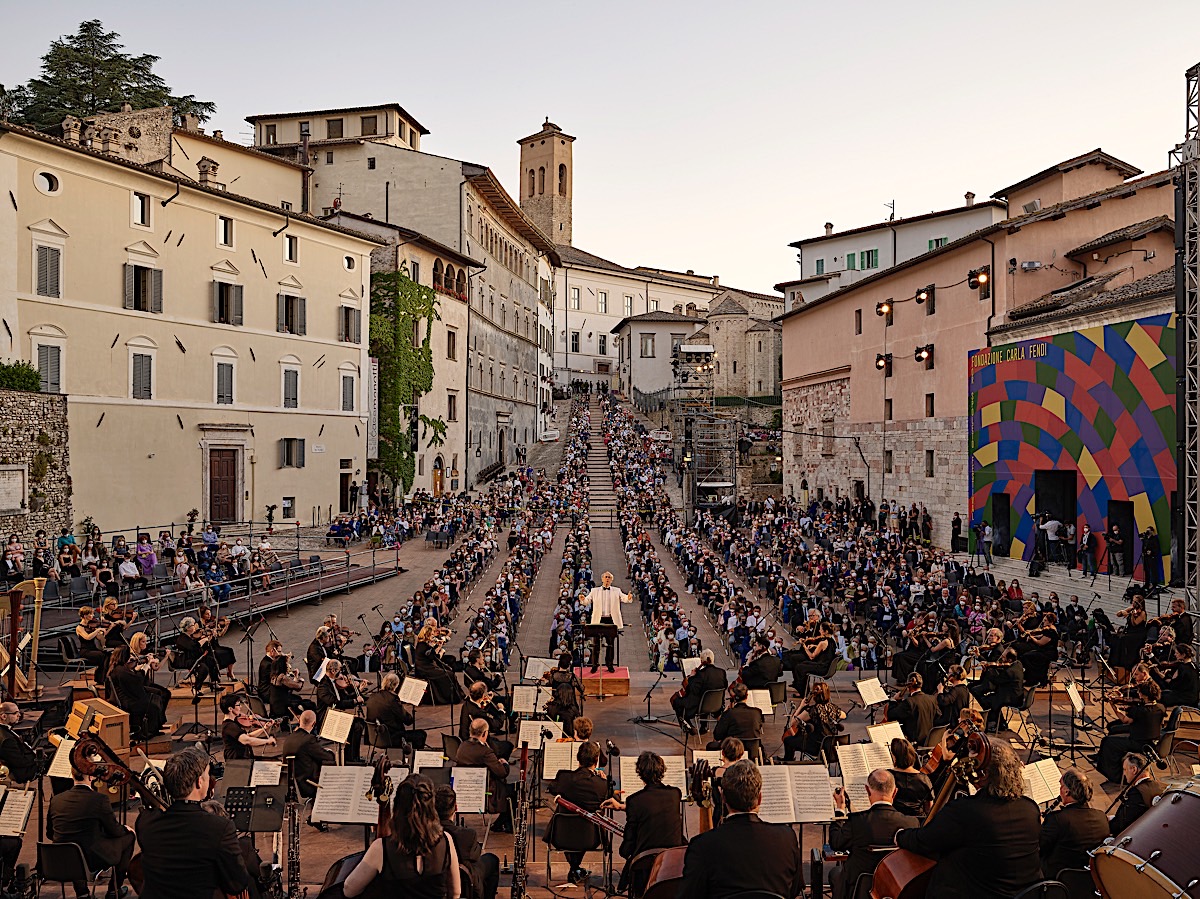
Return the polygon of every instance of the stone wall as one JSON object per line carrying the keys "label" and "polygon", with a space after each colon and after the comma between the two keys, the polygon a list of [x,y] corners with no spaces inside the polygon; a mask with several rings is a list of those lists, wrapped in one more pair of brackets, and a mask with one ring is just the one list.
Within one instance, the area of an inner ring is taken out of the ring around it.
{"label": "stone wall", "polygon": [[[949,541],[949,523],[955,510],[967,518],[968,481],[967,466],[967,420],[965,416],[884,422],[849,423],[849,378],[838,379],[784,390],[784,429],[831,436],[784,434],[784,493],[801,497],[804,481],[814,499],[819,489],[828,500],[857,493],[857,481],[876,504],[882,499],[907,505],[924,503],[934,517],[933,544],[946,545]],[[926,475],[926,451],[933,451],[933,476]],[[892,458],[891,472],[885,471],[885,455],[890,450]]]}
{"label": "stone wall", "polygon": [[65,396],[0,389],[0,534],[6,543],[8,535],[15,533],[22,537],[28,549],[35,532],[42,528],[55,535],[62,527],[73,528],[68,440],[67,400]]}

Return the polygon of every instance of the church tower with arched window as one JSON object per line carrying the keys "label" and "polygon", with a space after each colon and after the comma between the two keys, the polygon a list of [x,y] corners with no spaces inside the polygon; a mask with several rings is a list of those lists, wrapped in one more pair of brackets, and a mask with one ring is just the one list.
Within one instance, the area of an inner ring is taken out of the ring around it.
{"label": "church tower with arched window", "polygon": [[572,245],[572,189],[573,171],[572,146],[575,138],[565,133],[547,118],[539,132],[520,140],[521,176],[520,204],[523,212],[557,245]]}

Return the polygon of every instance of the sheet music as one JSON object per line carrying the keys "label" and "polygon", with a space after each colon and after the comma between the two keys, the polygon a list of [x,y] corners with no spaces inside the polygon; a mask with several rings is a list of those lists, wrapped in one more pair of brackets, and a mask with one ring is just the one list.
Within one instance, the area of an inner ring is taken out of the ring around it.
{"label": "sheet music", "polygon": [[1061,780],[1061,774],[1054,759],[1047,758],[1033,764],[1024,766],[1022,774],[1025,785],[1025,795],[1032,799],[1039,805],[1051,802],[1059,798],[1059,788]]}
{"label": "sheet music", "polygon": [[762,799],[758,814],[762,820],[771,823],[789,824],[793,822],[795,808],[789,772],[793,766],[773,766],[761,766],[759,770],[762,778]]}
{"label": "sheet music", "polygon": [[[521,721],[517,745],[528,744],[529,749],[540,749],[544,740],[552,742],[562,737],[563,731],[561,722],[525,719]],[[543,737],[542,730],[549,730],[552,734],[548,737]]]}
{"label": "sheet music", "polygon": [[441,768],[445,759],[440,751],[432,750],[417,750],[414,754],[414,760],[413,765],[414,771],[418,771],[424,768]]}
{"label": "sheet music", "polygon": [[0,836],[20,837],[24,835],[37,795],[36,790],[10,790],[5,794],[3,805],[0,809]]}
{"label": "sheet music", "polygon": [[[624,800],[645,787],[636,771],[637,756],[619,756],[620,783]],[[664,784],[677,787],[686,796],[687,786],[686,761],[684,755],[662,755],[666,768],[666,773],[664,779]]]}
{"label": "sheet music", "polygon": [[69,758],[71,752],[77,741],[73,739],[64,738],[57,748],[47,773],[53,777],[72,779],[73,773]]}
{"label": "sheet music", "polygon": [[279,786],[282,777],[283,767],[282,761],[264,760],[254,760],[249,783],[249,787],[268,786]]}
{"label": "sheet music", "polygon": [[312,681],[314,684],[324,679],[326,675],[326,670],[329,658],[323,659],[318,668],[312,677]]}
{"label": "sheet music", "polygon": [[889,743],[893,738],[905,739],[900,723],[895,721],[891,721],[869,726],[868,725],[867,729],[871,742],[884,743]]}
{"label": "sheet music", "polygon": [[576,766],[576,754],[580,744],[576,742],[552,743],[544,743],[542,750],[543,779],[553,780],[561,770],[572,771]]}
{"label": "sheet music", "polygon": [[869,706],[878,703],[887,701],[888,697],[878,677],[865,679],[856,681],[854,683],[863,701],[864,705]]}
{"label": "sheet music", "polygon": [[846,782],[847,793],[856,803],[867,799],[866,782],[870,772],[879,768],[891,768],[892,760],[886,743],[860,743],[848,745],[838,745],[836,749],[840,771]]}
{"label": "sheet music", "polygon": [[540,680],[543,674],[547,671],[557,668],[557,661],[553,659],[534,657],[530,657],[526,659],[526,663],[524,680]]}
{"label": "sheet music", "polygon": [[426,681],[413,677],[406,677],[402,683],[398,695],[401,702],[416,706],[420,705],[428,685]]}
{"label": "sheet music", "polygon": [[532,685],[515,685],[512,689],[512,711],[522,714],[537,714],[545,711],[547,703],[553,698],[552,690],[548,687]]}
{"label": "sheet music", "polygon": [[1075,714],[1082,714],[1084,710],[1084,702],[1079,692],[1077,684],[1073,681],[1066,682],[1066,691],[1071,701]]}
{"label": "sheet music", "polygon": [[342,745],[348,742],[351,728],[355,720],[355,716],[346,712],[331,708],[328,708],[325,713],[319,737]]}
{"label": "sheet music", "polygon": [[764,715],[774,715],[774,706],[771,700],[770,690],[766,689],[750,689],[748,692],[747,705],[760,709]]}
{"label": "sheet music", "polygon": [[454,768],[451,776],[453,789],[457,797],[457,805],[460,813],[486,813],[486,807],[488,772],[487,768]]}
{"label": "sheet music", "polygon": [[721,753],[719,750],[694,750],[692,754],[693,765],[702,760],[707,761],[710,767],[714,770],[722,764]]}
{"label": "sheet music", "polygon": [[828,772],[824,765],[799,765],[797,766],[778,766],[788,771],[791,782],[794,809],[792,821],[803,823],[830,822],[834,816],[834,808],[832,796],[832,786]]}
{"label": "sheet music", "polygon": [[679,660],[684,676],[687,677],[691,676],[700,665],[700,660],[696,657],[686,657]]}
{"label": "sheet music", "polygon": [[366,799],[366,792],[370,786],[374,769],[367,766],[338,766],[326,765],[321,768],[319,783],[311,815],[313,822],[372,825],[377,823],[379,809],[375,799]]}

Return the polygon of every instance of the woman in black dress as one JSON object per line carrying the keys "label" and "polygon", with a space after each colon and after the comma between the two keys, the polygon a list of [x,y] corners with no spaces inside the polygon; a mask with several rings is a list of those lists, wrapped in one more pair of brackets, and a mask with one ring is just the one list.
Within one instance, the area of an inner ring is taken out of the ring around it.
{"label": "woman in black dress", "polygon": [[429,703],[436,705],[460,702],[462,697],[454,672],[461,669],[461,662],[444,656],[442,650],[444,641],[439,637],[439,629],[434,619],[427,618],[424,625],[418,634],[415,649],[415,660],[416,676],[428,682],[426,697]]}
{"label": "woman in black dress", "polygon": [[1117,617],[1126,619],[1126,625],[1121,633],[1113,664],[1117,671],[1118,677],[1123,680],[1140,659],[1142,647],[1146,642],[1149,628],[1144,596],[1134,595],[1128,608],[1117,612]]}
{"label": "woman in black dress", "polygon": [[929,776],[920,772],[916,767],[918,756],[917,751],[909,741],[899,738],[894,738],[889,746],[893,761],[892,773],[895,779],[897,790],[892,806],[900,813],[917,817],[924,817],[928,812],[934,797],[933,787]]}

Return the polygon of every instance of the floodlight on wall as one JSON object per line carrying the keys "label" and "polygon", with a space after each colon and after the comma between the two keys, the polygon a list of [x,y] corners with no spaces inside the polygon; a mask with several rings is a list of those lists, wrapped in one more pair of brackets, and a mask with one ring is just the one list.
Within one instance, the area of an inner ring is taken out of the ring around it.
{"label": "floodlight on wall", "polygon": [[892,310],[892,305],[890,301],[877,302],[875,309],[877,316],[887,316]]}
{"label": "floodlight on wall", "polygon": [[990,266],[983,266],[983,267],[969,271],[967,281],[970,289],[975,290],[988,283],[990,279]]}
{"label": "floodlight on wall", "polygon": [[935,289],[935,285],[931,284],[916,291],[914,298],[916,303],[919,305],[923,304],[934,296]]}
{"label": "floodlight on wall", "polygon": [[927,344],[929,345],[917,346],[915,349],[914,357],[916,362],[926,362],[932,357],[934,349],[934,344]]}
{"label": "floodlight on wall", "polygon": [[891,354],[878,353],[875,362],[875,367],[879,370],[883,371],[888,367],[891,361]]}

